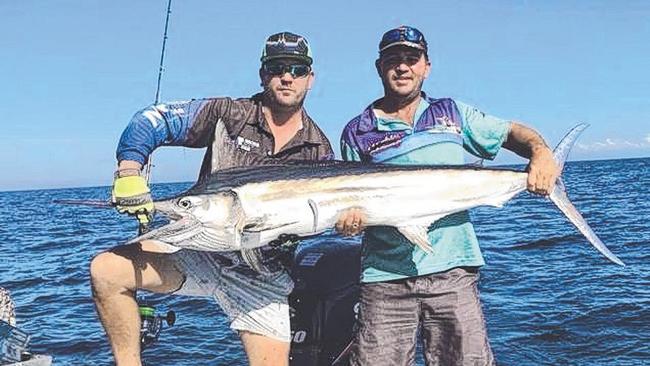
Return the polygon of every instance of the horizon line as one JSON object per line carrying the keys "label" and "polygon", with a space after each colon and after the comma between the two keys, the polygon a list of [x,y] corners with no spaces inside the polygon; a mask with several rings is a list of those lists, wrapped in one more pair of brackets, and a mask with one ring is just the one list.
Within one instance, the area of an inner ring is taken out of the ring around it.
{"label": "horizon line", "polygon": [[[87,186],[63,187],[30,188],[26,189],[18,189],[0,190],[0,193],[9,193],[23,192],[44,191],[61,190],[80,189],[100,188],[111,187],[111,185],[91,185]],[[645,157],[635,157],[613,158],[591,159],[583,159],[567,160],[567,163],[584,162],[612,161],[617,160],[627,160],[650,159],[650,155]],[[525,163],[509,163],[507,164],[503,164],[487,165],[491,167],[506,167],[527,165]],[[158,182],[149,184],[152,186],[156,185],[169,184],[194,183],[193,181],[176,181],[172,182]]]}

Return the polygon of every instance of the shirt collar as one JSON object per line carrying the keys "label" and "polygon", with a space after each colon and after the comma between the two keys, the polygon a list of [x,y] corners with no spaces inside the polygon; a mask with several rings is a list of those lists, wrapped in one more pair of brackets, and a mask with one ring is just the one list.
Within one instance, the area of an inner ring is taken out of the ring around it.
{"label": "shirt collar", "polygon": [[[391,130],[392,131],[410,128],[400,121],[394,120],[378,119],[373,111],[373,107],[384,98],[381,98],[376,100],[365,109],[360,116],[360,121],[357,129],[361,132],[369,132],[374,130],[381,131]],[[415,116],[415,121],[416,123],[428,106],[436,100],[427,96],[425,92],[421,91],[421,99],[427,103],[425,108],[422,107],[423,103],[421,101]],[[404,125],[404,128],[396,125]]]}
{"label": "shirt collar", "polygon": [[[301,110],[303,126],[289,142],[286,147],[300,145],[304,143],[319,145],[323,144],[322,139],[314,122],[303,107]],[[272,137],[272,133],[262,111],[262,107],[263,93],[258,93],[251,98],[254,102],[256,106],[256,117],[248,120],[247,123],[254,126],[262,130]]]}

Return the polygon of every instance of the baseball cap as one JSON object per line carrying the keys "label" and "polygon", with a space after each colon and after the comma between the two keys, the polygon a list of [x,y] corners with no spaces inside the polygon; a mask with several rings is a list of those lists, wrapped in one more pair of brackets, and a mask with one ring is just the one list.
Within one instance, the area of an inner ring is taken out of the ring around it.
{"label": "baseball cap", "polygon": [[293,58],[301,61],[308,65],[311,65],[313,61],[310,47],[308,41],[302,36],[287,31],[275,34],[268,37],[265,43],[262,53],[261,62],[265,63],[270,60],[281,58]]}
{"label": "baseball cap", "polygon": [[379,45],[379,52],[381,53],[391,47],[401,45],[411,47],[423,51],[425,54],[428,53],[428,46],[424,36],[419,30],[413,27],[404,25],[397,28],[392,29],[388,31],[383,35]]}

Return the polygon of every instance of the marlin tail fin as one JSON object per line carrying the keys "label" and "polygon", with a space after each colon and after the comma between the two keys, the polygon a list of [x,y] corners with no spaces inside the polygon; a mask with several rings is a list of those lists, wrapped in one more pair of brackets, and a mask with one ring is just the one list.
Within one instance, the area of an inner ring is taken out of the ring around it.
{"label": "marlin tail fin", "polygon": [[[593,231],[582,216],[568,198],[562,179],[558,178],[554,189],[549,197],[552,202],[560,209],[569,220],[589,241],[595,248],[611,261],[622,266],[626,266],[618,257],[609,250]],[[554,158],[561,171],[563,169],[569,152],[575,143],[579,134],[587,128],[588,124],[579,124],[570,131],[561,141],[554,150]]]}

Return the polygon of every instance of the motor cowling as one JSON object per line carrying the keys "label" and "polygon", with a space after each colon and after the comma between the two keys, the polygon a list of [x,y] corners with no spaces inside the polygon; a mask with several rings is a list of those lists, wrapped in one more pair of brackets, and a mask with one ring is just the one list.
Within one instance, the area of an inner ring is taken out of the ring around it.
{"label": "motor cowling", "polygon": [[335,360],[337,365],[347,365],[347,355],[340,356],[349,345],[352,339],[358,305],[360,269],[360,243],[346,240],[337,236],[330,239],[322,237],[312,244],[306,243],[297,250],[291,271],[295,284],[294,290],[290,296],[292,340],[291,344],[290,361],[291,366],[324,365],[332,365]]}

